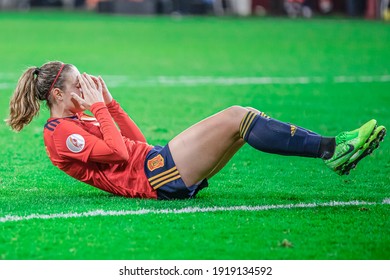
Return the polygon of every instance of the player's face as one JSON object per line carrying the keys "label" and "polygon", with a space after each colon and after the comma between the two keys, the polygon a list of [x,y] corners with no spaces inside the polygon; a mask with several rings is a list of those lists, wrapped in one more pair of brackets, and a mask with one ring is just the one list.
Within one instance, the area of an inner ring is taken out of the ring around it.
{"label": "player's face", "polygon": [[67,108],[70,112],[77,113],[83,111],[83,110],[75,100],[71,97],[71,92],[75,93],[81,97],[82,97],[81,87],[79,81],[78,77],[80,76],[80,73],[76,67],[72,66],[71,70],[67,72],[67,80],[65,84],[64,100]]}

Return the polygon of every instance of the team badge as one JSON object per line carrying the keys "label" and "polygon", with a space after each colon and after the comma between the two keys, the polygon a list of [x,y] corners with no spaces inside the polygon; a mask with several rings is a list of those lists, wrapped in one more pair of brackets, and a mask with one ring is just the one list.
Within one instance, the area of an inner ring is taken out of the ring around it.
{"label": "team badge", "polygon": [[291,136],[293,137],[295,135],[297,128],[296,126],[292,125],[290,125],[291,129]]}
{"label": "team badge", "polygon": [[85,145],[85,141],[83,137],[81,135],[77,134],[72,134],[67,138],[66,143],[66,145],[69,150],[74,153],[78,153],[82,151],[84,149]]}
{"label": "team badge", "polygon": [[152,171],[153,171],[159,168],[164,166],[164,159],[160,154],[149,160],[148,159],[147,165],[149,170]]}

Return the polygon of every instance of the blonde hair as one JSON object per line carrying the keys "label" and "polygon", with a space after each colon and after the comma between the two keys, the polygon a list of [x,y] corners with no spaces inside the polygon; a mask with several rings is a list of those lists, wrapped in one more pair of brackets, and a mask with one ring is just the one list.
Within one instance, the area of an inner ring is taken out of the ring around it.
{"label": "blonde hair", "polygon": [[[46,100],[48,108],[51,108],[52,103],[52,99],[49,91],[53,83],[63,64],[62,62],[57,61],[53,61],[44,64],[40,68],[36,67],[30,67],[23,73],[18,82],[10,101],[10,109],[9,118],[5,121],[13,130],[18,131],[22,130],[25,126],[29,124],[35,116],[38,116],[40,108],[40,102]],[[52,88],[58,88],[64,91],[64,86],[66,79],[66,74],[72,66],[71,64],[65,64],[61,73]]]}

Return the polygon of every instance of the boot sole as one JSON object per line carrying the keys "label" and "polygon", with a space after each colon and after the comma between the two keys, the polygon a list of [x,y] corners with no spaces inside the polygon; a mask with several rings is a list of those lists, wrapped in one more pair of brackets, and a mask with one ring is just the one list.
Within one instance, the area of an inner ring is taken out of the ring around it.
{"label": "boot sole", "polygon": [[[360,156],[339,166],[335,171],[340,175],[349,175],[350,171],[355,168],[356,168],[357,164],[364,158],[369,155],[376,149],[380,146],[380,142],[382,142],[383,141],[386,134],[386,128],[383,127],[378,133],[376,137],[372,140],[371,138],[374,133],[376,128],[375,128],[365,144],[369,143],[368,147],[365,150]],[[362,150],[365,145],[363,145],[361,149],[357,150],[355,154],[360,151]]]}

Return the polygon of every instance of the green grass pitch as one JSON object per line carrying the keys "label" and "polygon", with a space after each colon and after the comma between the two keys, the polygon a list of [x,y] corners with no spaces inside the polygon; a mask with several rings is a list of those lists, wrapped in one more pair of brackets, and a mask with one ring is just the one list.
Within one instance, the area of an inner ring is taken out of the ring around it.
{"label": "green grass pitch", "polygon": [[[163,144],[194,123],[218,111],[235,104],[255,107],[278,119],[306,127],[325,135],[334,135],[341,131],[356,128],[373,117],[390,129],[390,26],[382,22],[357,20],[327,19],[302,20],[270,19],[130,17],[58,12],[6,13],[0,14],[0,114],[3,120],[7,117],[9,98],[23,69],[31,65],[39,66],[50,60],[60,60],[74,64],[83,72],[102,75],[114,96],[139,125],[151,144]],[[52,166],[44,151],[42,131],[49,112],[45,109],[21,134],[12,133],[3,121],[0,125],[0,259],[169,259],[190,260],[241,259],[390,259],[390,140],[386,139],[375,153],[363,161],[346,177],[340,177],[328,170],[321,160],[278,156],[260,153],[246,145],[195,200],[163,202],[116,197],[78,182]],[[192,208],[327,203],[332,202],[365,201],[373,204],[328,207],[271,209],[266,211],[223,211],[199,213],[159,213],[158,210]],[[8,216],[49,215],[97,211],[135,211],[143,209],[155,211],[144,215],[103,216],[9,221],[3,219]]]}

